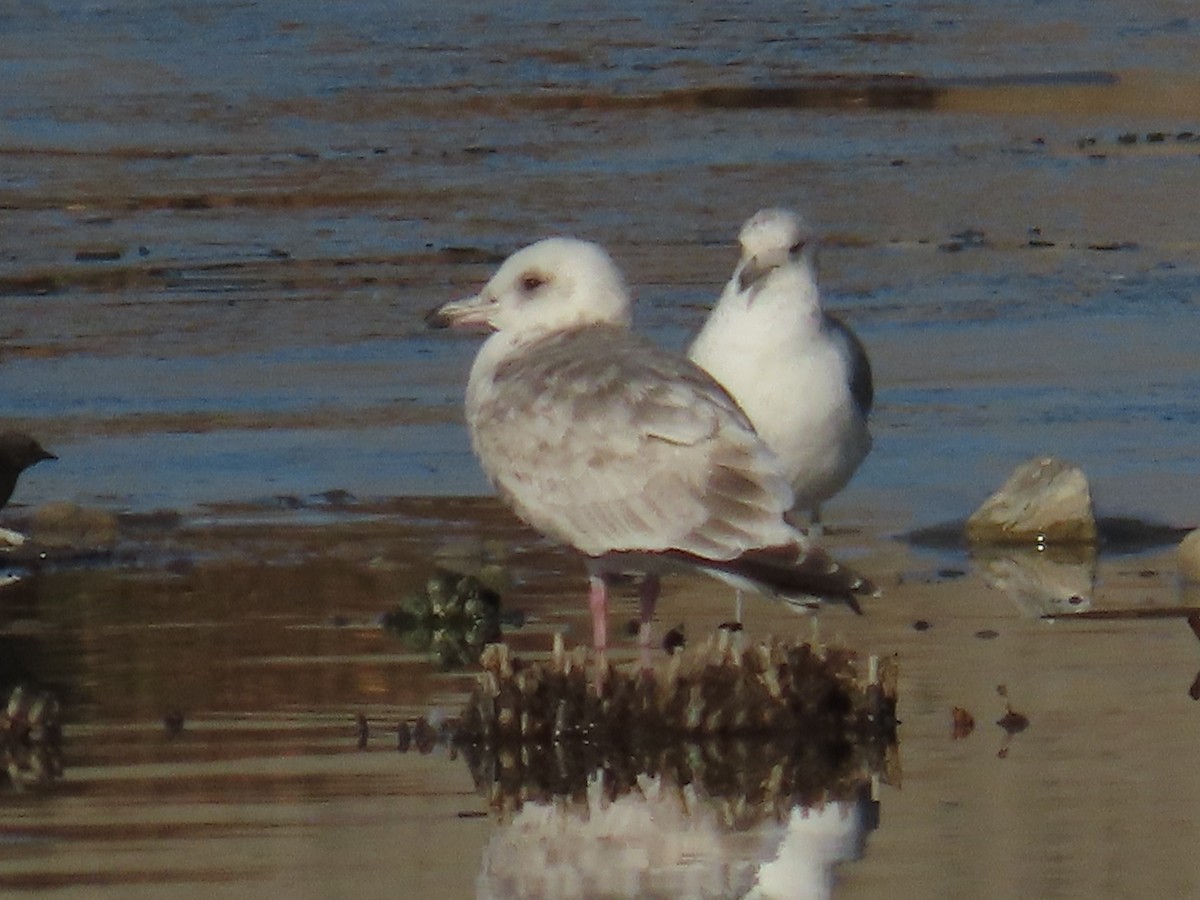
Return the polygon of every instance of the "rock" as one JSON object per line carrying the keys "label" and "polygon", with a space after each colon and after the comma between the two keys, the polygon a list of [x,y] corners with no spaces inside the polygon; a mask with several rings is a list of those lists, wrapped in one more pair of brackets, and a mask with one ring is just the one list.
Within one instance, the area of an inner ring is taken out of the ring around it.
{"label": "rock", "polygon": [[984,544],[1096,543],[1098,533],[1088,482],[1082,470],[1052,457],[1034,458],[1019,466],[1001,488],[985,501],[966,522],[966,533],[970,542]]}
{"label": "rock", "polygon": [[1181,542],[1178,549],[1178,570],[1183,580],[1194,583],[1200,584],[1200,529],[1196,529],[1188,534]]}
{"label": "rock", "polygon": [[30,533],[39,545],[47,547],[96,548],[110,547],[116,542],[118,535],[118,521],[115,515],[107,511],[85,508],[69,502],[53,502],[40,507],[34,512],[29,524]]}

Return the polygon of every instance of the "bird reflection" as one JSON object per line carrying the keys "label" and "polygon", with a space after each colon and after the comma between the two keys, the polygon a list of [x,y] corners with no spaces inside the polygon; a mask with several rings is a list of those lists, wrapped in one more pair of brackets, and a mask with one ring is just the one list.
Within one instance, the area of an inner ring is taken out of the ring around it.
{"label": "bird reflection", "polygon": [[478,898],[678,897],[816,898],[832,897],[837,863],[862,857],[867,834],[878,825],[878,803],[871,798],[870,781],[864,781],[842,799],[830,799],[811,805],[796,805],[779,815],[772,804],[760,805],[747,798],[711,798],[695,784],[681,786],[668,777],[641,775],[631,789],[614,796],[602,771],[589,778],[584,796],[526,803],[501,826],[486,847],[477,881]]}
{"label": "bird reflection", "polygon": [[560,638],[544,663],[520,659],[495,644],[482,656],[483,673],[457,724],[445,730],[452,752],[462,755],[476,785],[501,823],[485,850],[476,886],[479,898],[703,897],[818,898],[831,896],[836,863],[861,856],[866,833],[878,825],[875,785],[899,781],[894,661],[871,657],[862,671],[856,654],[844,648],[766,641],[744,645],[725,632],[672,656],[662,672],[609,667],[601,694],[584,677],[586,655],[566,654]]}

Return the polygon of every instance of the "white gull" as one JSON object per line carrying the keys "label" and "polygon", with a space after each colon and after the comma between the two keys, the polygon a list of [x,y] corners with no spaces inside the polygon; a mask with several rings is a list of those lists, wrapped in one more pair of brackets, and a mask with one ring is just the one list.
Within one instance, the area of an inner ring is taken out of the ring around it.
{"label": "white gull", "polygon": [[631,303],[624,281],[606,251],[596,244],[563,237],[543,240],[512,254],[476,296],[442,305],[426,317],[431,326],[478,326],[494,331],[475,356],[466,391],[466,418],[474,452],[502,499],[530,526],[586,556],[595,649],[607,647],[608,587],[614,574],[642,572],[640,644],[646,652],[661,572],[688,565],[740,586],[783,595],[841,599],[851,604],[863,582],[813,545],[784,519],[794,497],[773,453],[761,441],[737,405],[711,377],[685,358],[637,337],[630,329]]}
{"label": "white gull", "polygon": [[763,209],[747,220],[740,231],[741,259],[713,311],[688,351],[689,357],[722,384],[739,403],[764,441],[776,452],[795,494],[794,509],[809,512],[814,534],[820,534],[820,505],[846,485],[872,447],[867,420],[873,403],[873,379],[866,351],[854,332],[839,319],[822,310],[815,268],[817,237],[800,216],[783,209]]}

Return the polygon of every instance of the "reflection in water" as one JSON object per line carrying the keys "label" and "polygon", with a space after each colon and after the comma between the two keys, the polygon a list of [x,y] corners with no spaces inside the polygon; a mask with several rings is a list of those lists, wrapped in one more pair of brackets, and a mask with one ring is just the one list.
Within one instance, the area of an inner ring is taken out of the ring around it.
{"label": "reflection in water", "polygon": [[724,633],[701,646],[678,652],[663,672],[607,668],[599,695],[583,661],[563,652],[560,640],[546,664],[514,658],[499,644],[484,653],[482,674],[453,738],[479,789],[503,823],[485,849],[476,891],[480,897],[829,897],[835,862],[860,856],[864,833],[877,823],[871,785],[881,778],[898,781],[894,670],[874,662],[864,678],[845,650],[770,642],[739,647]]}
{"label": "reflection in water", "polygon": [[690,897],[825,898],[831,896],[836,862],[860,858],[867,834],[878,822],[877,801],[872,800],[868,781],[861,782],[841,798],[810,805],[796,804],[780,813],[769,788],[761,796],[713,797],[696,783],[682,784],[667,776],[640,775],[628,789],[615,793],[611,777],[599,770],[590,777],[582,794],[525,803],[502,824],[485,849],[476,892],[480,898],[573,897]]}
{"label": "reflection in water", "polygon": [[49,690],[21,683],[0,691],[0,764],[4,765],[0,778],[0,792],[7,787],[17,791],[46,787],[63,775],[62,736],[60,721],[60,706],[57,696]]}
{"label": "reflection in water", "polygon": [[895,742],[897,669],[893,658],[870,657],[862,667],[857,652],[841,647],[771,640],[750,642],[722,628],[707,641],[673,654],[665,666],[654,668],[612,666],[603,655],[592,659],[584,647],[568,655],[558,634],[550,658],[542,664],[514,656],[504,644],[490,644],[481,657],[483,671],[463,713],[462,738],[482,742],[519,742],[522,747],[574,736],[600,746],[658,748],[664,741],[686,737],[751,736],[792,740],[803,735],[802,745],[820,759],[833,763],[850,753],[830,752],[830,748],[877,747]]}
{"label": "reflection in water", "polygon": [[992,587],[1009,595],[1026,615],[1036,617],[1077,613],[1089,609],[1093,598],[1096,569],[1096,552],[1092,546],[1034,548],[1018,547],[992,547],[976,550],[972,557],[973,563],[985,581]]}
{"label": "reflection in water", "polygon": [[878,803],[865,791],[853,801],[830,802],[819,808],[793,808],[774,859],[760,867],[757,873],[756,888],[749,896],[765,898],[826,898],[832,895],[834,865],[841,861],[859,859],[864,853],[867,833],[878,826]]}
{"label": "reflection in water", "polygon": [[[446,533],[469,532],[516,543],[514,525],[490,504],[437,502],[454,520],[446,525],[422,502],[408,500],[397,515],[352,517],[319,527],[228,515],[220,527],[166,528],[136,546],[138,565],[50,568],[6,590],[0,609],[0,685],[21,681],[58,687],[64,706],[67,777],[20,796],[2,785],[4,863],[0,891],[59,889],[72,894],[158,897],[329,896],[457,898],[518,893],[530,872],[513,872],[516,847],[547,856],[566,885],[586,883],[566,865],[579,852],[631,861],[607,873],[627,895],[709,896],[772,896],[780,880],[813,894],[840,897],[1013,895],[1075,897],[1196,895],[1187,848],[1197,791],[1188,762],[1200,725],[1185,691],[1197,664],[1197,644],[1181,622],[1142,618],[1122,628],[1074,615],[1070,635],[1009,614],[972,571],[946,585],[900,581],[866,616],[844,622],[855,647],[882,646],[900,656],[909,791],[887,801],[885,840],[876,839],[871,775],[893,784],[892,756],[847,761],[831,788],[798,772],[796,746],[758,739],[670,742],[641,755],[609,753],[585,737],[484,751],[460,746],[453,764],[431,754],[442,723],[403,732],[417,752],[398,754],[395,721],[466,701],[466,679],[433,673],[427,658],[397,652],[396,638],[376,626],[378,614],[427,579],[434,548]],[[1161,579],[1147,579],[1142,569],[1171,573],[1172,557],[1138,561],[1127,574],[1103,567],[1106,607],[1170,602]],[[996,710],[983,701],[1001,680],[1012,684],[1015,704],[1034,723],[995,758]],[[555,579],[544,597],[529,590],[521,599],[551,628],[572,622]],[[946,712],[959,703],[980,713],[975,737],[955,744],[946,733]],[[725,596],[697,596],[689,648],[698,643],[699,623],[721,621]],[[764,633],[795,634],[790,612],[766,603],[755,625]],[[557,559],[536,548],[514,553],[514,572],[550,571]],[[550,628],[518,635],[520,653],[545,660]],[[648,818],[657,828],[640,851],[616,840]],[[1006,640],[963,645],[961,636],[982,626],[1005,627]],[[1103,866],[1117,837],[1136,866]],[[355,712],[371,720],[368,747],[356,749]],[[172,709],[185,715],[182,733],[169,738],[162,717]],[[919,558],[899,548],[886,572],[918,565]],[[1157,815],[1181,825],[1158,830],[1130,827]],[[858,856],[866,839],[870,858],[839,870],[836,859]],[[936,612],[936,628],[918,632],[907,624]],[[653,868],[672,846],[682,847],[660,877]],[[532,840],[536,820],[552,831],[543,844]],[[602,810],[609,809],[611,840],[600,834]]]}
{"label": "reflection in water", "polygon": [[400,635],[406,646],[415,651],[430,653],[443,668],[461,668],[477,662],[484,646],[501,638],[501,596],[472,575],[466,575],[439,568],[427,581],[423,591],[408,592],[398,605],[384,614],[381,620],[383,627]]}

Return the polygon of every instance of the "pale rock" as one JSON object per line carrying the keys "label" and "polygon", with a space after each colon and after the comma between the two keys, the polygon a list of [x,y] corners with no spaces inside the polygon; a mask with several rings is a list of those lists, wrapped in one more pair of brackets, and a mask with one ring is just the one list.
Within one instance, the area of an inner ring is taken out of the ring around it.
{"label": "pale rock", "polygon": [[22,546],[28,538],[20,532],[5,528],[0,528],[0,549],[6,550]]}
{"label": "pale rock", "polygon": [[1178,552],[1178,571],[1183,580],[1194,583],[1200,584],[1200,529],[1196,529],[1185,536],[1179,545]]}
{"label": "pale rock", "polygon": [[1022,544],[1095,543],[1098,535],[1089,484],[1083,470],[1052,457],[1034,458],[1019,466],[1001,488],[985,501],[966,522],[966,535],[972,543],[993,544]]}

